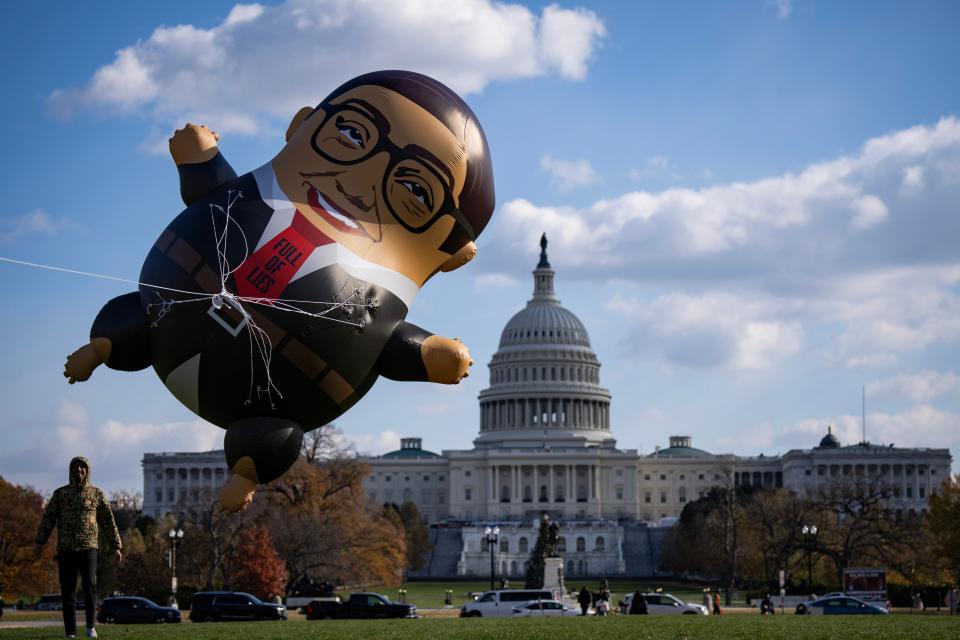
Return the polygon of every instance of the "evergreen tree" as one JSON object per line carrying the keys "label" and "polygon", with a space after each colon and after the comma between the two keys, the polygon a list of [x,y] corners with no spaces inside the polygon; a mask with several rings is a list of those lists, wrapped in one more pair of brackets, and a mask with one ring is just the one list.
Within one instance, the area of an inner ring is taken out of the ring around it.
{"label": "evergreen tree", "polygon": [[530,589],[539,589],[543,587],[545,571],[545,561],[548,543],[548,534],[549,520],[544,513],[540,520],[540,526],[537,539],[530,556],[526,572],[525,588]]}

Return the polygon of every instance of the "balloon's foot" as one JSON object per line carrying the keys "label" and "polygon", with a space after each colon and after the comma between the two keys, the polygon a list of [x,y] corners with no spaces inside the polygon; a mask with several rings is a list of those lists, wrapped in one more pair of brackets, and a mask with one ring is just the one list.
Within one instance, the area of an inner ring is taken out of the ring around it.
{"label": "balloon's foot", "polygon": [[245,510],[252,502],[257,484],[255,467],[251,458],[245,456],[238,461],[231,470],[233,475],[221,491],[219,500],[221,508],[225,511],[233,513]]}

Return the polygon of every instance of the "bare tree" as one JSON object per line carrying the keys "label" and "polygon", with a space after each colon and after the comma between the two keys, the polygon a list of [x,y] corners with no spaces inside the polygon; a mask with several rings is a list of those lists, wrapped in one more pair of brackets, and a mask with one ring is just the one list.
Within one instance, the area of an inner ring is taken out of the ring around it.
{"label": "bare tree", "polygon": [[842,583],[843,569],[877,558],[877,551],[883,541],[883,533],[888,520],[887,503],[890,493],[882,479],[854,476],[841,478],[819,490],[813,500],[813,507],[817,513],[818,534],[814,549],[830,559],[836,571],[838,581]]}

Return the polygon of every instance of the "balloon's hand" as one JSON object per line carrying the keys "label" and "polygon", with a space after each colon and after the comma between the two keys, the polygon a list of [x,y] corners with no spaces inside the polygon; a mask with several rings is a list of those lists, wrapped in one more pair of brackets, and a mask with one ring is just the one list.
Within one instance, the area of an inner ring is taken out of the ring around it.
{"label": "balloon's hand", "polygon": [[469,375],[468,371],[473,362],[470,356],[468,348],[457,338],[452,340],[438,335],[433,335],[424,340],[421,346],[421,355],[427,371],[429,381],[445,384],[458,384],[461,380]]}
{"label": "balloon's hand", "polygon": [[122,562],[123,558],[123,555],[121,550],[116,548],[115,553],[115,558],[118,563]]}
{"label": "balloon's hand", "polygon": [[[67,379],[69,383],[73,384],[78,381],[87,381],[96,367],[105,362],[109,354],[109,341],[103,338],[96,338],[89,343],[81,347],[67,357],[63,374]],[[105,348],[103,342],[107,343]]]}
{"label": "balloon's hand", "polygon": [[216,132],[212,131],[205,125],[196,125],[188,122],[183,128],[176,130],[173,136],[169,140],[169,147],[172,158],[177,165],[194,164],[202,163],[211,160],[219,151],[217,144],[219,136]]}

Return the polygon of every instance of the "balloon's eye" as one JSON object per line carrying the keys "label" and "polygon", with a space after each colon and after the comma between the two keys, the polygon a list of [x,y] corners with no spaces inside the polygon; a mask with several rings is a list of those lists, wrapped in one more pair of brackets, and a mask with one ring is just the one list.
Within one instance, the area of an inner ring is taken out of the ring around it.
{"label": "balloon's eye", "polygon": [[429,210],[432,210],[432,205],[429,192],[419,183],[411,181],[402,181],[399,183],[403,186],[418,200]]}
{"label": "balloon's eye", "polygon": [[338,130],[342,137],[356,148],[363,149],[365,146],[365,142],[361,131],[356,127],[341,122],[338,126]]}

